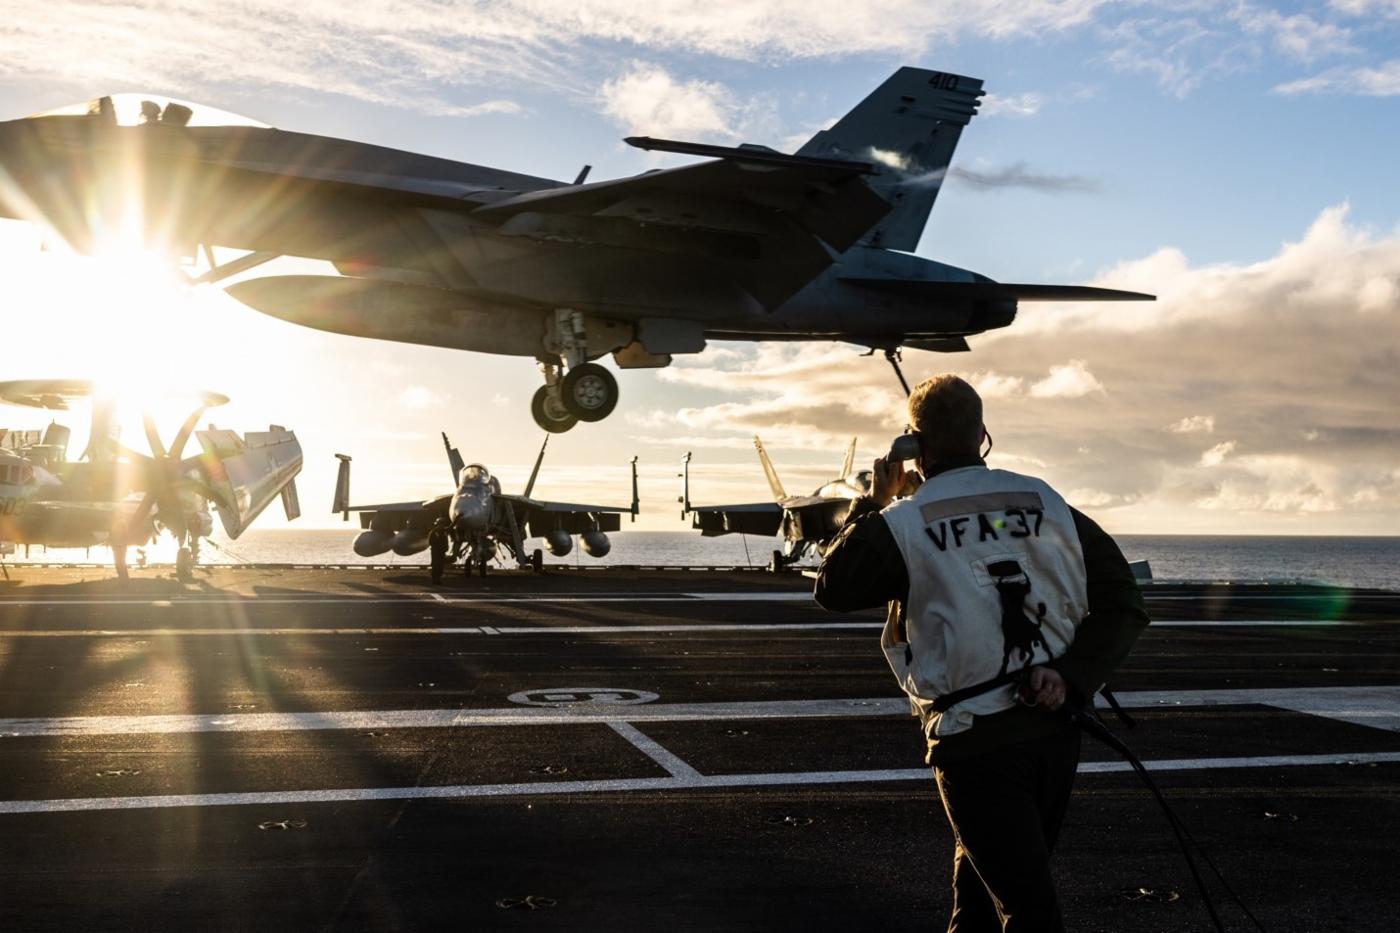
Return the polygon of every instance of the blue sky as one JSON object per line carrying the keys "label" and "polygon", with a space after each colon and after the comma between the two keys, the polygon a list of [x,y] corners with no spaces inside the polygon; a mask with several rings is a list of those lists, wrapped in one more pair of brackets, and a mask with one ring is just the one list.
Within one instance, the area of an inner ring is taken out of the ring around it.
{"label": "blue sky", "polygon": [[[59,1],[0,4],[11,30],[0,38],[0,115],[17,116],[114,91],[143,90],[210,103],[289,129],[352,138],[568,180],[587,162],[598,180],[669,163],[620,144],[631,133],[787,148],[839,116],[901,64],[916,64],[983,78],[990,96],[960,142],[954,166],[1006,182],[989,188],[949,179],[918,252],[1008,281],[1097,282],[1157,292],[1163,299],[1148,308],[1023,306],[1018,324],[958,357],[909,354],[911,375],[956,368],[984,388],[1003,466],[1042,473],[1119,531],[1394,533],[1400,508],[1396,418],[1400,194],[1392,166],[1400,134],[1400,0],[1338,0],[1308,4],[1041,2],[656,2],[516,0],[486,4],[299,3],[294,9],[263,0],[210,10],[195,1],[156,0],[138,9]],[[523,478],[540,437],[524,410],[538,378],[530,361],[355,341],[264,319],[213,293],[193,300],[202,310],[169,326],[217,332],[224,353],[183,375],[236,396],[227,421],[285,421],[301,434],[309,456],[303,494],[312,521],[333,480],[332,447],[357,453],[357,488],[373,498],[428,495],[442,482],[436,431],[444,428],[510,479]],[[539,491],[562,496],[625,495],[624,454],[641,454],[652,527],[673,528],[674,462],[694,446],[697,498],[758,499],[766,492],[746,438],[764,432],[791,488],[817,484],[839,463],[843,437],[860,433],[863,458],[874,455],[902,420],[889,371],[848,348],[723,346],[661,373],[625,373],[617,415],[559,438]],[[91,314],[56,262],[22,275],[32,292],[11,292],[7,316],[44,293],[46,328],[9,324],[24,352],[8,354],[14,377],[53,374],[70,358],[53,347],[51,319]],[[30,265],[25,237],[11,230],[5,261]],[[263,359],[260,379],[229,360]]]}

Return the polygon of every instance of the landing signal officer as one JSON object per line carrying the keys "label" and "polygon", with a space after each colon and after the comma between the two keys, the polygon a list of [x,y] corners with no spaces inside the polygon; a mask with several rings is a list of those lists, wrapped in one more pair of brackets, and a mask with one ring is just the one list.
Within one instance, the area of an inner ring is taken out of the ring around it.
{"label": "landing signal officer", "polygon": [[956,376],[942,374],[919,383],[909,398],[909,419],[918,443],[905,454],[916,461],[925,481],[911,497],[890,504],[907,479],[897,455],[875,461],[873,491],[853,507],[844,527],[825,552],[815,590],[816,601],[830,610],[849,611],[889,605],[881,644],[891,667],[922,723],[936,782],[955,841],[951,933],[1063,931],[1048,861],[1064,817],[1079,756],[1079,732],[1060,711],[1065,702],[1086,704],[1125,656],[1149,619],[1132,572],[1114,540],[1038,478],[987,468],[980,448],[987,435],[980,398],[971,386]]}

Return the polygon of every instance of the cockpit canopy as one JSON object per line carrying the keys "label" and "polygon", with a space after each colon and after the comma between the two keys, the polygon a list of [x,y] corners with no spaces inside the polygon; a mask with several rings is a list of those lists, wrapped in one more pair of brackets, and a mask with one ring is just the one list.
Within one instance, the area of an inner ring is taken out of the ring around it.
{"label": "cockpit canopy", "polygon": [[267,125],[246,117],[204,105],[162,96],[136,93],[126,93],[106,96],[83,103],[66,106],[34,115],[38,117],[67,116],[89,116],[103,120],[115,126],[134,126],[152,124],[204,127],[221,126],[237,126],[267,128]]}
{"label": "cockpit canopy", "polygon": [[459,487],[468,484],[489,484],[491,479],[489,472],[482,464],[470,464],[463,467],[459,475]]}
{"label": "cockpit canopy", "polygon": [[868,470],[861,470],[855,474],[853,481],[856,488],[864,494],[869,492],[872,487],[873,475],[872,471]]}

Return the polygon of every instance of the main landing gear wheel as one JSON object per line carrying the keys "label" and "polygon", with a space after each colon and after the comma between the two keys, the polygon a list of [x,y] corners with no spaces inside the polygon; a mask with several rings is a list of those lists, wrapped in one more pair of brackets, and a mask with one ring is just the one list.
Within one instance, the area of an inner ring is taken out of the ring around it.
{"label": "main landing gear wheel", "polygon": [[176,560],[176,577],[181,582],[193,582],[194,576],[194,559],[192,550],[188,547],[180,547],[177,553]]}
{"label": "main landing gear wheel", "polygon": [[584,363],[570,369],[563,379],[560,388],[564,407],[579,420],[587,422],[601,421],[613,411],[618,401],[618,387],[615,377],[603,366],[592,363]]}
{"label": "main landing gear wheel", "polygon": [[543,555],[543,551],[538,548],[532,552],[531,559],[531,567],[533,572],[537,574],[542,573],[544,568]]}
{"label": "main landing gear wheel", "polygon": [[479,559],[478,566],[478,572],[480,577],[484,578],[487,576],[488,568],[488,558],[484,555]]}
{"label": "main landing gear wheel", "polygon": [[573,414],[556,398],[552,394],[549,386],[541,386],[533,397],[531,406],[532,414],[538,426],[550,433],[563,433],[575,426],[579,418]]}

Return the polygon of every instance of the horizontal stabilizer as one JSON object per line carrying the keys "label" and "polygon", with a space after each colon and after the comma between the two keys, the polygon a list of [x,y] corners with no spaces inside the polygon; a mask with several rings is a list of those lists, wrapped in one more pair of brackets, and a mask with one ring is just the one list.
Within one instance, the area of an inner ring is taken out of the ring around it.
{"label": "horizontal stabilizer", "polygon": [[870,162],[784,154],[765,147],[750,146],[728,147],[709,144],[684,142],[641,136],[634,136],[623,139],[628,145],[648,151],[657,151],[713,158],[722,158],[754,163],[816,167],[860,174],[874,174],[879,170]]}
{"label": "horizontal stabilizer", "polygon": [[958,282],[858,277],[842,277],[841,282],[910,297],[922,297],[934,300],[961,301],[995,301],[999,300],[1068,302],[1085,301],[1153,301],[1156,297],[1149,294],[1088,286],[1005,283],[988,281]]}

